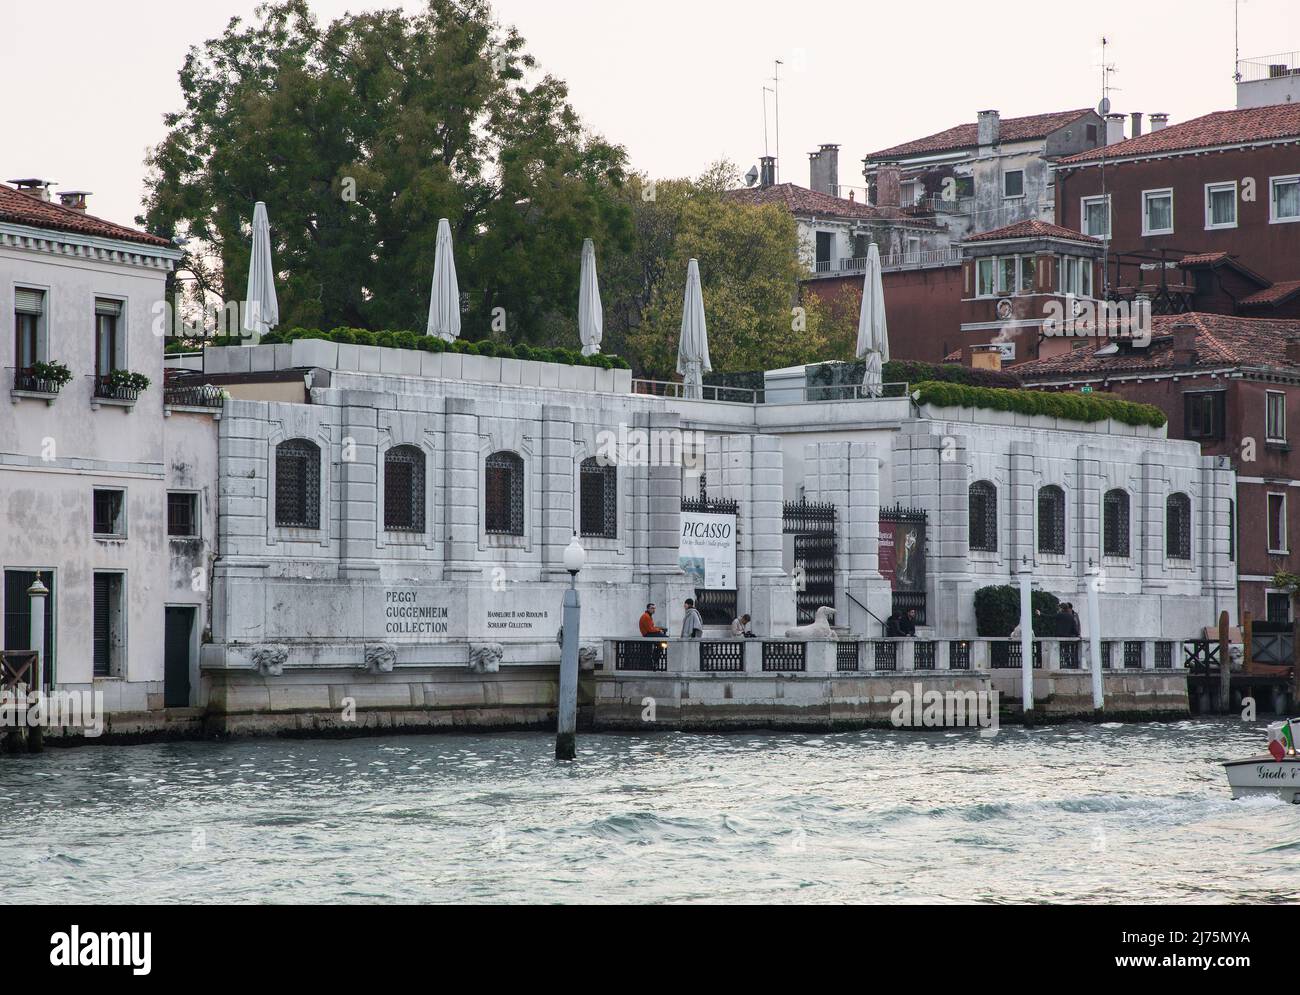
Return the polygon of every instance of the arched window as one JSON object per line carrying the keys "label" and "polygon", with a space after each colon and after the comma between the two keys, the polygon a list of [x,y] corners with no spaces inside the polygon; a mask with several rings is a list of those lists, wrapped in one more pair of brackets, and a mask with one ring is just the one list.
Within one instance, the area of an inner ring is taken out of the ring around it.
{"label": "arched window", "polygon": [[487,457],[485,468],[485,528],[488,533],[520,536],[524,535],[524,466],[522,458],[513,452],[499,451]]}
{"label": "arched window", "polygon": [[421,532],[425,531],[425,455],[419,447],[408,445],[390,447],[385,454],[384,475],[384,526],[386,530]]}
{"label": "arched window", "polygon": [[1048,485],[1041,488],[1038,493],[1038,549],[1039,553],[1065,554],[1065,526],[1066,516],[1064,491],[1057,485]]}
{"label": "arched window", "polygon": [[582,536],[617,538],[617,468],[614,464],[602,465],[595,457],[582,460],[580,467],[580,531]]}
{"label": "arched window", "polygon": [[275,513],[277,526],[317,529],[320,525],[320,448],[306,439],[291,439],[277,445],[275,459]]}
{"label": "arched window", "polygon": [[1175,493],[1168,496],[1166,503],[1166,554],[1168,558],[1189,560],[1191,556],[1191,505],[1189,497],[1182,493]]}
{"label": "arched window", "polygon": [[968,499],[969,521],[969,546],[971,550],[995,552],[997,548],[997,494],[995,486],[987,481],[978,481],[970,484]]}
{"label": "arched window", "polygon": [[1130,556],[1129,495],[1123,489],[1114,489],[1105,493],[1103,501],[1103,554],[1107,556],[1126,557]]}

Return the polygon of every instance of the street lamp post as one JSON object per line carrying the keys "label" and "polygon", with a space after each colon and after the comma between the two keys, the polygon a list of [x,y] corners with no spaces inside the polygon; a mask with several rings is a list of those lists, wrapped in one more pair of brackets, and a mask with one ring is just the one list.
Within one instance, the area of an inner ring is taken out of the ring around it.
{"label": "street lamp post", "polygon": [[576,586],[576,577],[585,564],[586,554],[575,533],[563,556],[564,566],[571,576],[570,588],[564,592],[562,619],[562,655],[560,671],[557,732],[555,754],[557,760],[572,760],[576,758],[576,725],[580,632],[580,601]]}
{"label": "street lamp post", "polygon": [[[34,669],[34,691],[33,698],[40,703],[39,710],[33,712],[29,707],[29,714],[43,715],[46,704],[44,697],[44,669],[46,662],[44,653],[45,637],[45,605],[49,591],[42,581],[39,572],[27,591],[30,601],[30,643],[36,653],[36,663]],[[39,752],[43,750],[43,729],[39,722],[28,730],[28,749],[32,752]]]}
{"label": "street lamp post", "polygon": [[1088,588],[1089,648],[1092,693],[1094,711],[1101,711],[1104,706],[1104,685],[1103,681],[1100,630],[1101,625],[1098,590],[1101,583],[1101,568],[1095,565],[1091,557],[1088,561],[1089,571]]}

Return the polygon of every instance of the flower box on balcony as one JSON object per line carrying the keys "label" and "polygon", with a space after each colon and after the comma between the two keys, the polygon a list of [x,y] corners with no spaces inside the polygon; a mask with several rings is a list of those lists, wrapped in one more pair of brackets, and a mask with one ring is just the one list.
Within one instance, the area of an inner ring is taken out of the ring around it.
{"label": "flower box on balcony", "polygon": [[147,389],[150,384],[149,378],[139,373],[120,369],[111,371],[107,376],[95,377],[92,398],[92,408],[98,408],[102,403],[129,408],[134,406],[141,392]]}
{"label": "flower box on balcony", "polygon": [[14,380],[11,396],[13,403],[25,397],[43,400],[49,405],[53,403],[62,387],[71,379],[72,375],[67,366],[58,362],[38,362],[29,367],[19,368],[14,371]]}

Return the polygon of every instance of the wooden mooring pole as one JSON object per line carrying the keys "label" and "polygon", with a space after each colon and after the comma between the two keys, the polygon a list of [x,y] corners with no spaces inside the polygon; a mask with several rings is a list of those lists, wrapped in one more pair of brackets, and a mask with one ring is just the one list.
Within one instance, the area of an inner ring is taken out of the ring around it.
{"label": "wooden mooring pole", "polygon": [[1225,609],[1220,614],[1218,624],[1219,656],[1219,675],[1220,679],[1219,696],[1219,711],[1225,714],[1231,711],[1231,668],[1229,634],[1229,616]]}

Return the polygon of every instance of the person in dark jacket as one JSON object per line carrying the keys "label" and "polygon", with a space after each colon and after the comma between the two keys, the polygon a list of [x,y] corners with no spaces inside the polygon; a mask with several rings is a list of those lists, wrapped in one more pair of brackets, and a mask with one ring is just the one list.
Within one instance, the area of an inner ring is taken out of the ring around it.
{"label": "person in dark jacket", "polygon": [[1077,638],[1080,634],[1078,617],[1073,613],[1071,603],[1060,603],[1055,619],[1055,633],[1058,637],[1067,638]]}
{"label": "person in dark jacket", "polygon": [[899,631],[901,636],[910,638],[915,637],[916,631],[916,609],[909,609],[903,616],[899,624]]}
{"label": "person in dark jacket", "polygon": [[903,621],[903,614],[900,610],[896,610],[886,619],[885,626],[885,636],[888,638],[896,638],[902,636],[901,625]]}

